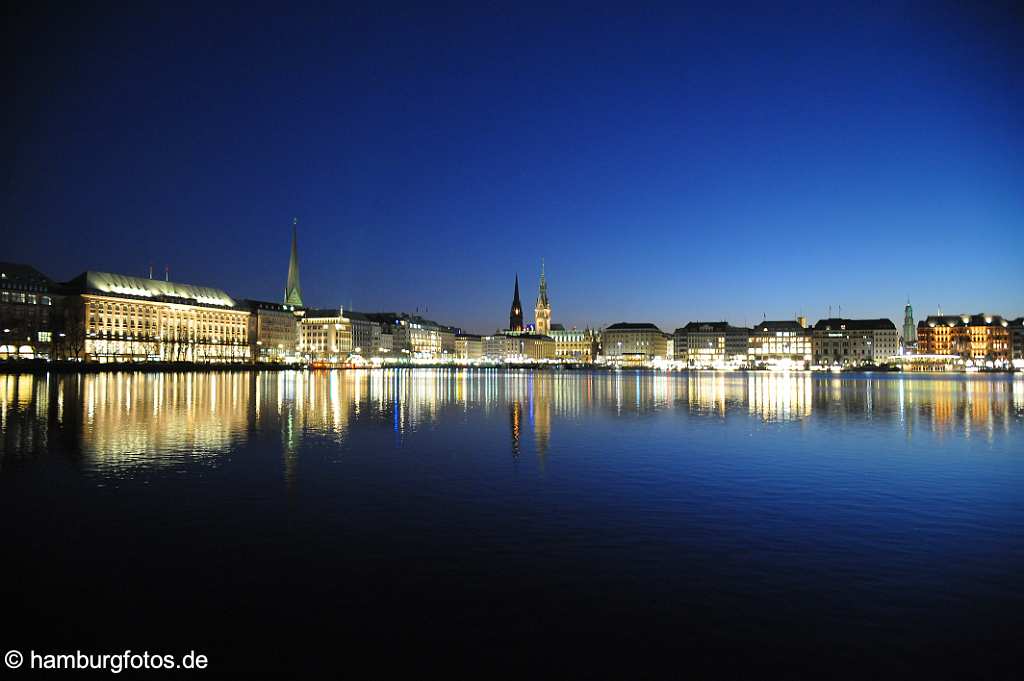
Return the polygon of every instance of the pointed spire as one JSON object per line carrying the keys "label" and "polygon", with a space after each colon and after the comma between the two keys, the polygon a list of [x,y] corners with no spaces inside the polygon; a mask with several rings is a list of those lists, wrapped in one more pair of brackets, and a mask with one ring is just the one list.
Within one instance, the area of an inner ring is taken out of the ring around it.
{"label": "pointed spire", "polygon": [[522,308],[520,300],[518,278],[516,273],[514,295],[510,312],[509,330],[514,331],[523,331],[523,323]]}
{"label": "pointed spire", "polygon": [[299,273],[299,266],[297,250],[297,218],[293,218],[293,231],[286,287],[284,301],[285,305],[303,306]]}
{"label": "pointed spire", "polygon": [[542,257],[542,264],[540,277],[538,301],[537,302],[538,307],[546,307],[549,305],[548,300],[548,295],[544,261]]}

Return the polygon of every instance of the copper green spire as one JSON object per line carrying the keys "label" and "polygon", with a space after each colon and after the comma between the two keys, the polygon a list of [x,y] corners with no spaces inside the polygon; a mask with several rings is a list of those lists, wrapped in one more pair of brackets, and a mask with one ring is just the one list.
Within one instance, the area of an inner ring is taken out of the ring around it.
{"label": "copper green spire", "polygon": [[302,307],[303,305],[299,273],[299,267],[297,251],[297,217],[293,221],[293,233],[288,271],[286,288],[284,300],[284,304]]}
{"label": "copper green spire", "polygon": [[544,266],[544,261],[542,257],[542,265],[540,279],[539,292],[537,306],[549,306],[548,297],[547,285]]}

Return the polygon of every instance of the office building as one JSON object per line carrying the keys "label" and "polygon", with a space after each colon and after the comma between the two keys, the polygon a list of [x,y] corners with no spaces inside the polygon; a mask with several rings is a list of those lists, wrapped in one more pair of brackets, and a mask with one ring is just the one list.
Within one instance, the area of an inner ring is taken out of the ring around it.
{"label": "office building", "polygon": [[695,368],[706,368],[745,364],[747,360],[749,345],[750,329],[743,327],[735,327],[724,321],[714,322],[693,321],[675,330],[673,337],[674,359]]}
{"label": "office building", "polygon": [[609,326],[602,332],[602,346],[605,359],[611,363],[625,365],[645,365],[657,359],[667,359],[667,348],[666,335],[653,323],[620,322]]}
{"label": "office building", "polygon": [[748,359],[753,366],[758,368],[777,367],[809,368],[812,359],[812,332],[797,321],[764,321],[753,327],[749,334]]}
{"label": "office building", "polygon": [[111,273],[88,271],[66,284],[68,319],[81,319],[84,342],[81,355],[84,360],[103,362],[144,361],[241,362],[250,360],[249,325],[250,311],[219,289],[176,282]]}
{"label": "office building", "polygon": [[326,309],[307,309],[299,324],[299,341],[298,352],[306,361],[331,363],[347,361],[353,351],[351,322],[345,314],[343,309],[339,307]]}
{"label": "office building", "polygon": [[820,366],[858,366],[868,364],[879,365],[890,361],[899,354],[899,331],[890,319],[859,319],[829,318],[820,320],[813,327],[812,344],[813,364]]}
{"label": "office building", "polygon": [[250,356],[258,361],[265,362],[278,362],[293,361],[297,359],[297,348],[299,337],[299,321],[305,312],[291,305],[253,300],[242,300],[240,306],[250,312],[248,323],[248,341],[250,348]]}
{"label": "office building", "polygon": [[32,266],[12,263],[0,263],[0,359],[30,359],[38,357],[49,357],[55,331],[56,315],[60,313],[54,309],[56,284]]}

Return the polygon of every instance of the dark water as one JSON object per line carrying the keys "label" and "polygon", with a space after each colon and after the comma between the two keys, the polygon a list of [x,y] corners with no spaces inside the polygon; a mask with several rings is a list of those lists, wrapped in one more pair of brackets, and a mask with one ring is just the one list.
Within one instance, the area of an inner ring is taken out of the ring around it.
{"label": "dark water", "polygon": [[367,372],[0,377],[0,493],[3,537],[2,608],[4,650],[204,652],[212,659],[208,676],[385,676],[392,673],[543,677],[617,676],[1017,678],[1024,623],[1024,378],[603,373],[408,370]]}

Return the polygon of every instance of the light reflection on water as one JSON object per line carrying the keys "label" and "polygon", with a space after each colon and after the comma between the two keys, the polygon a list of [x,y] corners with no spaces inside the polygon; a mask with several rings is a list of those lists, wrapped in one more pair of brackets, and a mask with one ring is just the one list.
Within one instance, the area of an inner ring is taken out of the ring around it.
{"label": "light reflection on water", "polygon": [[96,469],[162,465],[219,456],[256,431],[280,432],[284,452],[293,454],[304,433],[341,444],[355,423],[387,424],[397,437],[436,425],[445,415],[508,412],[513,453],[519,453],[523,436],[531,437],[539,453],[545,454],[560,425],[594,412],[615,418],[678,410],[690,416],[721,420],[753,418],[765,423],[822,420],[839,424],[864,419],[901,428],[909,439],[918,431],[991,439],[1006,431],[1024,415],[1024,377],[847,375],[694,372],[679,374],[419,369],[311,372],[130,374],[126,373],[56,376],[0,375],[0,461],[46,449],[49,437],[61,436]]}
{"label": "light reflection on water", "polygon": [[[572,372],[420,369],[374,371],[0,376],[0,496],[9,508],[0,529],[10,547],[0,601],[21,631],[10,647],[105,650],[208,646],[223,669],[254,667],[247,679],[267,676],[257,649],[281,650],[281,660],[337,669],[333,650],[344,640],[344,654],[374,664],[407,648],[479,660],[482,669],[514,650],[538,670],[559,654],[575,660],[612,650],[628,667],[654,653],[673,666],[681,659],[713,659],[717,677],[762,676],[720,670],[731,661],[770,660],[782,670],[816,658],[799,678],[827,678],[818,666],[885,661],[895,678],[914,678],[928,664],[959,678],[1008,678],[1024,611],[1024,495],[1024,377],[722,373]],[[52,617],[55,612],[89,613],[85,618]]]}

